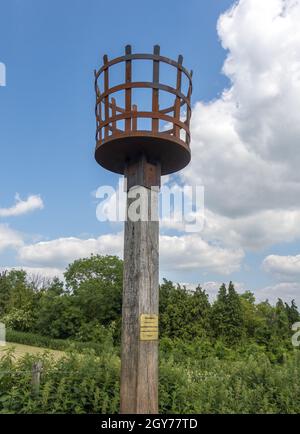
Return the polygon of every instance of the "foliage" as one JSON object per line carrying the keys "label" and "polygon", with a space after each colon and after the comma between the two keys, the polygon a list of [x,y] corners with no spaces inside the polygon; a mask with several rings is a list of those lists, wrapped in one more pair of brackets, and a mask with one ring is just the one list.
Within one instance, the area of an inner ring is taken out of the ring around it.
{"label": "foliage", "polygon": [[95,255],[91,255],[90,257],[76,260],[73,263],[69,265],[64,275],[66,280],[67,286],[71,290],[75,291],[79,289],[82,283],[89,281],[99,280],[106,283],[110,286],[115,285],[118,287],[122,287],[123,263],[118,257],[106,255],[107,256]]}
{"label": "foliage", "polygon": [[[214,356],[204,357],[200,360],[187,357],[182,361],[175,361],[175,356],[172,351],[167,355],[162,353],[160,363],[160,412],[180,414],[207,413],[299,413],[300,403],[300,354],[297,350],[289,356],[283,364],[271,364],[268,358],[262,353],[245,356],[235,356],[235,360],[220,359]],[[19,360],[15,360],[12,351],[0,360],[0,413],[117,413],[119,409],[119,381],[120,361],[118,356],[104,353],[97,357],[91,350],[82,355],[71,353],[55,361],[48,352],[39,357],[43,364],[39,394],[35,396],[31,384],[31,369],[36,357],[28,355]]]}
{"label": "foliage", "polygon": [[21,270],[12,270],[8,272],[5,271],[0,274],[0,317],[4,323],[19,330],[25,331],[31,329],[34,323],[35,308],[34,303],[35,302],[33,289],[30,284],[26,281],[26,272]]}
{"label": "foliage", "polygon": [[31,329],[33,324],[33,320],[32,315],[30,309],[26,306],[23,307],[25,308],[12,308],[7,314],[2,317],[2,322],[8,327],[13,329],[26,331]]}
{"label": "foliage", "polygon": [[166,413],[293,413],[299,413],[300,404],[299,387],[299,369],[300,355],[298,351],[282,365],[272,365],[269,360],[264,354],[249,357],[245,360],[224,361],[217,358],[207,358],[201,363],[186,359],[184,363],[175,363],[171,357],[161,363],[161,381],[160,386],[161,412]]}
{"label": "foliage", "polygon": [[[199,285],[193,292],[183,286],[164,279],[160,287],[160,412],[176,413],[300,413],[300,352],[291,345],[292,325],[300,320],[298,309],[294,301],[290,305],[279,299],[274,307],[268,300],[258,303],[250,290],[238,295],[232,282],[221,285],[216,299],[212,301]],[[48,280],[40,276],[30,277],[23,271],[12,270],[0,273],[0,320],[7,325],[7,341],[60,350],[67,352],[66,356],[59,360],[52,360],[49,354],[42,357],[44,366],[39,397],[33,396],[31,388],[31,368],[34,358],[29,356],[17,361],[9,351],[0,361],[0,412],[17,413],[53,413],[118,412],[119,387],[122,272],[122,261],[115,256],[93,256],[75,261],[65,271],[65,283],[58,279]]]}
{"label": "foliage", "polygon": [[63,339],[73,337],[77,332],[80,327],[82,321],[81,308],[74,303],[72,297],[65,293],[58,295],[50,293],[47,291],[41,297],[38,304],[37,319],[33,330],[54,338],[61,338]]}
{"label": "foliage", "polygon": [[232,282],[229,282],[228,291],[224,283],[220,288],[217,299],[213,305],[212,310],[211,317],[212,331],[215,337],[221,336],[222,337],[229,342],[235,343],[242,338],[244,331],[244,321],[242,304],[239,296],[235,290]]}
{"label": "foliage", "polygon": [[[55,277],[51,282],[39,276],[29,278],[24,271],[13,270],[0,274],[0,318],[8,327],[18,331],[25,331],[57,339],[101,342],[107,338],[106,330],[110,329],[109,336],[113,338],[114,344],[120,344],[122,276],[122,261],[114,256],[93,255],[88,258],[80,259],[69,265],[65,273],[65,284]],[[291,325],[299,320],[299,313],[294,301],[290,305],[279,299],[275,307],[267,301],[256,303],[254,296],[249,290],[242,294],[237,293],[232,282],[221,285],[216,301],[211,303],[205,291],[199,285],[193,292],[183,286],[164,279],[160,287],[160,336],[189,341],[199,338],[211,340],[213,343],[221,340],[234,347],[244,341],[253,341],[262,346],[274,361],[279,360],[285,350],[290,350]]]}
{"label": "foliage", "polygon": [[199,286],[192,292],[187,290],[186,287],[178,285],[176,286],[170,281],[164,279],[163,283],[160,287],[160,327],[161,335],[164,336],[191,339],[198,336],[205,336],[207,333],[207,327],[210,309],[210,305],[208,299],[208,295]]}
{"label": "foliage", "polygon": [[0,413],[114,413],[118,412],[119,390],[118,372],[119,368],[119,359],[115,356],[103,354],[97,358],[93,352],[89,351],[84,356],[72,353],[56,361],[47,353],[39,357],[43,365],[39,395],[34,394],[31,384],[31,370],[35,357],[27,355],[20,360],[14,360],[13,353],[8,352],[6,356],[0,360]]}

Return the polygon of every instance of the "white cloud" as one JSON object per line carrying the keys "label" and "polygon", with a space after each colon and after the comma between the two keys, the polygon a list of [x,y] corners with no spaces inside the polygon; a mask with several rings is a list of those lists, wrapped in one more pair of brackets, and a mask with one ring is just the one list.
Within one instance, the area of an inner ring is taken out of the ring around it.
{"label": "white cloud", "polygon": [[276,303],[279,297],[286,302],[290,302],[294,299],[300,308],[300,284],[297,282],[282,282],[277,284],[276,284],[257,289],[254,291],[257,301],[264,301],[267,299],[272,303]]}
{"label": "white cloud", "polygon": [[263,269],[267,272],[273,275],[277,278],[282,279],[293,280],[300,277],[300,255],[291,256],[269,255],[264,259],[263,264]]}
{"label": "white cloud", "polygon": [[4,224],[0,224],[0,252],[8,248],[18,248],[22,246],[23,244],[23,240],[21,234],[20,234],[16,231],[10,228],[8,225]]}
{"label": "white cloud", "polygon": [[23,215],[38,209],[43,209],[44,205],[42,200],[40,196],[38,195],[30,195],[26,200],[22,200],[18,194],[15,195],[16,204],[9,208],[0,208],[0,217],[7,217]]}
{"label": "white cloud", "polygon": [[[171,270],[179,270],[183,271],[194,270],[198,270],[213,271],[219,273],[228,274],[239,269],[244,254],[241,249],[228,249],[222,248],[216,245],[211,245],[196,235],[170,236],[161,235],[160,240],[160,252],[162,273]],[[45,241],[23,246],[19,249],[19,259],[22,264],[37,267],[48,267],[63,268],[75,259],[86,257],[92,254],[111,254],[122,256],[123,242],[123,233],[102,235],[97,238],[82,239],[73,237],[67,238],[61,238],[49,241]]]}
{"label": "white cloud", "polygon": [[291,256],[293,255],[286,256],[282,255],[269,255],[264,260],[261,267],[274,278],[280,281],[278,283],[256,290],[256,293],[260,301],[267,298],[274,303],[279,297],[286,301],[290,301],[294,298],[300,308],[300,255]]}
{"label": "white cloud", "polygon": [[77,259],[89,256],[93,253],[96,254],[115,254],[120,255],[122,246],[123,238],[121,234],[107,234],[96,238],[82,239],[74,237],[60,238],[49,241],[43,241],[36,243],[23,246],[19,250],[19,260],[23,263],[32,265],[36,267],[51,267],[62,268],[66,266],[71,262]]}
{"label": "white cloud", "polygon": [[[236,217],[230,217],[216,213],[206,209],[203,216],[201,209],[196,220],[204,219],[204,224],[203,228],[200,232],[201,237],[208,242],[216,242],[228,247],[240,247],[246,250],[258,250],[267,246],[270,246],[276,243],[290,242],[296,239],[300,239],[300,209],[283,209],[260,210],[254,214],[244,215]],[[165,219],[161,221],[161,229],[184,231],[185,225],[177,221]]]}
{"label": "white cloud", "polygon": [[187,271],[188,270],[204,270],[207,272],[214,272],[227,275],[235,271],[239,270],[244,254],[243,249],[228,249],[215,245],[209,244],[198,235],[194,234],[193,235],[171,236],[164,235],[160,237],[160,248],[162,271],[167,270]]}
{"label": "white cloud", "polygon": [[15,270],[25,270],[29,277],[31,276],[33,277],[37,276],[43,278],[49,279],[53,279],[55,277],[59,277],[57,278],[63,279],[63,274],[65,270],[60,268],[40,267],[17,266],[12,267],[8,266],[10,267],[1,267],[1,271],[8,270],[6,271]]}
{"label": "white cloud", "polygon": [[220,215],[206,210],[205,215],[205,227],[202,235],[205,239],[212,240],[216,240],[223,243],[228,246],[241,246],[245,249],[255,250],[269,246],[275,243],[290,242],[300,237],[300,209],[290,210],[285,210],[275,209],[273,210],[261,210],[254,214],[247,215],[234,218]]}
{"label": "white cloud", "polygon": [[221,97],[207,104],[198,102],[194,108],[192,119],[192,163],[183,172],[182,176],[187,183],[199,183],[205,186],[206,208],[218,217],[219,221],[227,227],[218,233],[226,244],[234,242],[243,247],[260,247],[278,242],[299,239],[300,191],[300,112],[299,108],[300,94],[300,1],[284,0],[241,0],[232,9],[221,16],[218,23],[218,31],[222,45],[228,52],[223,70],[231,82],[229,89],[225,90]]}

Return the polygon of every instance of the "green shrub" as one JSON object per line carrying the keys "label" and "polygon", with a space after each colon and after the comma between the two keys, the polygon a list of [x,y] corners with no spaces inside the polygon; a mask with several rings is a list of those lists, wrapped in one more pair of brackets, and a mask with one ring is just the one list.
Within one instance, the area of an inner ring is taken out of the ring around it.
{"label": "green shrub", "polygon": [[176,363],[170,356],[168,360],[161,360],[160,375],[160,412],[165,413],[177,413],[182,414],[195,413],[300,413],[300,353],[296,352],[281,365],[273,365],[267,357],[262,354],[258,357],[251,356],[247,359],[238,361],[230,361],[211,358],[206,360],[206,365],[199,366],[195,363]]}
{"label": "green shrub", "polygon": [[[159,398],[161,413],[189,414],[202,413],[300,413],[300,354],[298,350],[290,354],[282,364],[273,364],[265,354],[257,354],[234,360],[221,360],[214,356],[197,360],[190,358],[178,362],[171,351],[161,356],[160,365]],[[26,356],[18,360],[14,358],[12,351],[8,351],[5,357],[0,360],[0,413],[117,413],[119,409],[119,386],[120,360],[118,356],[104,352],[97,357],[93,350],[86,350],[81,354],[70,352],[58,360],[54,359],[47,353],[39,357],[43,364],[39,396],[34,395],[31,384],[31,369],[36,356]]]}
{"label": "green shrub", "polygon": [[119,359],[115,356],[105,354],[97,358],[92,351],[82,355],[71,353],[56,361],[48,354],[39,357],[43,364],[39,394],[35,395],[31,385],[31,370],[35,357],[27,355],[18,361],[14,360],[12,351],[0,360],[0,413],[117,413],[119,406]]}

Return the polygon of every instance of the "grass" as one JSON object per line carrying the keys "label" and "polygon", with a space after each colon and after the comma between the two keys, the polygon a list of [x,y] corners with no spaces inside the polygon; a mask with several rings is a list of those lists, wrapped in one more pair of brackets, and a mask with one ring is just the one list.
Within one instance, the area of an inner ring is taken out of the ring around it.
{"label": "grass", "polygon": [[10,349],[14,349],[14,353],[17,359],[21,358],[22,357],[27,354],[35,355],[42,354],[47,351],[53,355],[55,359],[59,360],[58,359],[65,355],[66,354],[62,351],[54,350],[51,349],[32,346],[26,345],[10,342],[11,343],[6,343],[6,345],[4,346],[0,346],[0,359],[5,354],[6,350]]}

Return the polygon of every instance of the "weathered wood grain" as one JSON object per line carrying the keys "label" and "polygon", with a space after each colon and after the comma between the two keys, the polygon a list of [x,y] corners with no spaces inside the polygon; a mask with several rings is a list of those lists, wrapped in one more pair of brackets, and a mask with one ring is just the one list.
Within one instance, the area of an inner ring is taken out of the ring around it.
{"label": "weathered wood grain", "polygon": [[[158,206],[158,189],[152,193],[152,207],[150,199],[151,193],[149,182],[149,177],[146,172],[150,169],[145,164],[145,158],[141,157],[134,165],[134,169],[129,167],[126,173],[128,184],[132,190],[146,184],[143,189],[148,201],[148,221],[132,221],[128,219],[125,223],[124,248],[124,270],[123,293],[122,322],[121,385],[121,402],[120,409],[121,413],[140,413],[149,414],[158,412],[158,340],[148,341],[140,341],[139,319],[141,314],[151,314],[158,315],[159,253],[159,220],[151,221],[151,215],[159,214],[155,211]],[[127,210],[135,199],[127,198]],[[153,165],[152,169],[159,172],[160,179],[160,165]]]}

